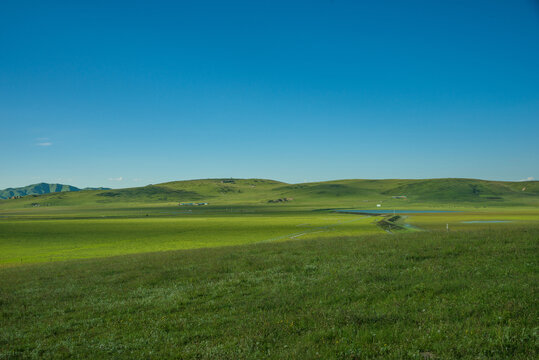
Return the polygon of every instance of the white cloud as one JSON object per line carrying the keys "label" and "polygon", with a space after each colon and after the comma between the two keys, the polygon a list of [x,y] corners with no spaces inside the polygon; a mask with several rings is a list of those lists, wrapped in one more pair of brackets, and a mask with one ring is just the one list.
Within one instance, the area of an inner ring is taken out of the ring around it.
{"label": "white cloud", "polygon": [[527,178],[519,180],[520,181],[533,181],[536,179],[533,177],[527,177]]}
{"label": "white cloud", "polygon": [[112,181],[122,181],[123,179],[123,177],[118,177],[116,178],[110,178],[107,180]]}
{"label": "white cloud", "polygon": [[52,146],[52,142],[41,142],[36,144],[38,146],[46,147],[51,146]]}

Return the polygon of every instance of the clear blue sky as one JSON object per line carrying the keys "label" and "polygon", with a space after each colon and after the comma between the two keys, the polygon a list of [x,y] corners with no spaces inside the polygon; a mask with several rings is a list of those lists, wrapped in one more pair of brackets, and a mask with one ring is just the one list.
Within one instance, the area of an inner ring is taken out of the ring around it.
{"label": "clear blue sky", "polygon": [[349,178],[407,178],[466,177],[507,180],[539,177],[539,4],[533,0],[361,1],[357,0],[263,1],[11,1],[0,4],[0,188],[25,185],[43,181],[85,186],[128,187],[173,180],[215,177],[261,177],[293,182]]}

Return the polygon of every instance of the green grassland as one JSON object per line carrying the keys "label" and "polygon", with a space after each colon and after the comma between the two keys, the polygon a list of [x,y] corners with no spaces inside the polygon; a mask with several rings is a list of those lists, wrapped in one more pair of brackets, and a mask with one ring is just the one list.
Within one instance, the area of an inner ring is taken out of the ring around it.
{"label": "green grassland", "polygon": [[339,236],[365,234],[382,232],[373,223],[372,218],[329,213],[300,214],[292,213],[280,213],[271,215],[244,214],[216,215],[197,215],[107,219],[41,219],[0,221],[0,264],[13,264],[108,256],[144,252],[235,245],[258,242],[305,238],[315,236]]}
{"label": "green grassland", "polygon": [[23,358],[70,358],[161,359],[166,358],[229,359],[534,359],[538,354],[537,262],[539,227],[513,225],[474,231],[406,233],[304,240],[180,251],[140,254],[96,259],[36,264],[0,269],[0,359]]}
{"label": "green grassland", "polygon": [[[96,257],[146,252],[235,245],[265,241],[280,241],[300,238],[354,236],[384,232],[376,223],[376,218],[334,213],[332,209],[374,209],[378,203],[385,209],[432,209],[461,210],[457,213],[416,215],[406,217],[405,221],[416,227],[408,229],[442,229],[450,222],[452,230],[471,228],[460,222],[467,219],[492,219],[511,220],[519,223],[539,221],[539,188],[536,181],[518,183],[460,179],[414,180],[347,180],[292,185],[270,180],[254,179],[209,179],[173,182],[137,188],[113,190],[96,190],[54,193],[0,201],[0,266],[37,262]],[[190,201],[209,202],[209,206],[178,206],[179,202]],[[274,203],[268,201],[287,198],[286,202]],[[406,195],[407,199],[393,199],[399,195]]]}
{"label": "green grassland", "polygon": [[[0,201],[0,358],[190,358],[203,359],[316,358],[521,359],[536,358],[538,349],[537,268],[539,236],[539,182],[498,182],[464,179],[408,180],[348,180],[294,185],[262,179],[212,179],[165,183],[138,188],[54,193]],[[452,210],[456,212],[399,215],[393,227],[380,226],[391,217],[338,213],[334,209],[376,209],[376,203],[383,209]],[[208,206],[178,206],[179,202],[209,202]]]}

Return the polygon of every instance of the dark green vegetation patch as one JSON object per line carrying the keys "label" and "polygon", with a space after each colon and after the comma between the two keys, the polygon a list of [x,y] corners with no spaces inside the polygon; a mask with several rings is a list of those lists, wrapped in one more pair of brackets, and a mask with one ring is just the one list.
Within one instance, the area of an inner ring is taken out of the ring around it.
{"label": "dark green vegetation patch", "polygon": [[25,196],[32,195],[38,195],[59,192],[80,191],[80,189],[70,185],[56,184],[40,183],[38,184],[30,185],[25,187],[15,188],[8,188],[0,191],[0,199],[7,199],[11,197]]}
{"label": "dark green vegetation patch", "polygon": [[136,188],[129,188],[99,192],[95,195],[102,197],[109,198],[114,198],[114,201],[176,201],[179,199],[194,200],[198,200],[202,198],[202,196],[196,192],[178,189],[172,189],[168,187],[153,185]]}

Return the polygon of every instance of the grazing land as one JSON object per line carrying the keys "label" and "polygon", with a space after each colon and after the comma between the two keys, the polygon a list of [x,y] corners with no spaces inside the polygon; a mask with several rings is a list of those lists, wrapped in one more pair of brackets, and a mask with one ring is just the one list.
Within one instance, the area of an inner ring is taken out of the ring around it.
{"label": "grazing land", "polygon": [[[395,358],[442,359],[447,358],[494,359],[499,358],[528,359],[537,357],[538,304],[539,182],[514,183],[461,179],[417,180],[351,180],[291,185],[269,180],[218,179],[168,183],[132,189],[61,192],[0,201],[0,358],[194,358],[201,359],[276,358]],[[383,209],[450,210],[455,212],[372,216],[334,212],[338,209],[376,209],[379,203]],[[181,202],[209,203],[201,206],[179,206]]]}
{"label": "grazing land", "polygon": [[[166,183],[138,188],[111,190],[91,190],[30,195],[19,199],[0,200],[0,266],[18,265],[27,263],[107,256],[146,252],[235,245],[260,242],[322,237],[354,236],[385,232],[383,228],[375,224],[381,218],[335,213],[334,209],[372,209],[379,205],[384,209],[440,209],[458,211],[451,213],[415,214],[402,217],[401,222],[411,226],[400,229],[445,229],[448,223],[452,230],[470,229],[472,225],[461,223],[467,220],[510,220],[520,224],[539,220],[539,187],[536,181],[514,183],[463,179],[405,180],[349,180],[291,185],[271,180],[255,179],[210,179]],[[205,206],[178,206],[190,202],[201,202],[210,204]],[[280,202],[275,199],[287,199]]]}
{"label": "grazing land", "polygon": [[531,359],[537,356],[538,285],[537,266],[539,227],[503,225],[501,227],[465,232],[428,232],[305,240],[216,248],[131,255],[98,259],[48,263],[2,269],[0,279],[0,358],[143,358],[250,359],[317,358],[444,359],[453,358],[484,359]]}
{"label": "grazing land", "polygon": [[0,263],[4,265],[83,258],[109,256],[134,253],[234,245],[258,242],[279,241],[290,239],[309,238],[315,236],[328,237],[378,233],[382,232],[373,222],[372,218],[365,216],[349,216],[337,214],[298,214],[289,212],[284,214],[278,213],[271,215],[195,215],[108,219],[41,219],[0,221]]}

